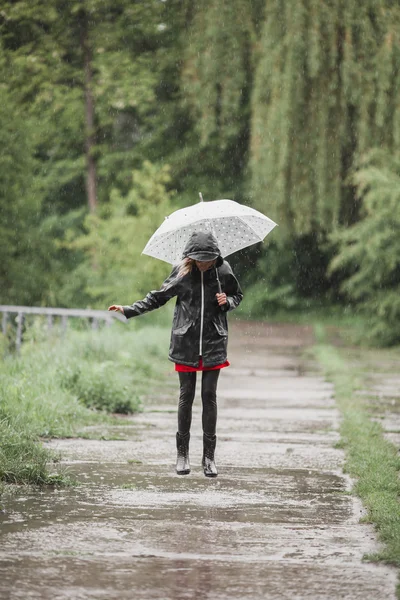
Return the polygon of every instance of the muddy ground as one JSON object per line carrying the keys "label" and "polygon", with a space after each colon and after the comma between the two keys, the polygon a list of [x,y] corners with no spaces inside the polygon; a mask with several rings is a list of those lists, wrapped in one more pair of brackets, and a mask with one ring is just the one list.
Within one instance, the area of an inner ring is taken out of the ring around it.
{"label": "muddy ground", "polygon": [[219,420],[217,453],[218,479],[205,479],[201,469],[201,418],[199,394],[195,400],[191,447],[192,474],[178,477],[174,472],[175,448],[177,377],[166,360],[170,377],[163,393],[149,400],[143,413],[125,420],[123,430],[108,428],[108,436],[124,434],[126,440],[58,440],[50,445],[63,451],[63,458],[82,485],[70,489],[22,492],[9,503],[7,514],[1,517],[0,552],[0,599],[87,599],[182,600],[186,599],[251,600],[335,599],[390,600],[395,598],[396,572],[390,567],[363,562],[363,555],[379,549],[372,526],[359,522],[364,513],[359,501],[348,493],[352,482],[343,474],[344,452],[336,448],[339,420],[331,385],[325,382],[315,365],[303,358],[304,348],[313,342],[311,331],[304,327],[237,323],[231,325],[230,354],[231,367],[222,371],[219,388]]}

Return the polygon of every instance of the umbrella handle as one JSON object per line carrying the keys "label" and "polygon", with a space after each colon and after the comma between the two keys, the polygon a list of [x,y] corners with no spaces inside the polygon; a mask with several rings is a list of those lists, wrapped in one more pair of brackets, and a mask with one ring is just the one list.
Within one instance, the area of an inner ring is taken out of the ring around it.
{"label": "umbrella handle", "polygon": [[217,268],[215,267],[216,278],[217,280],[218,287],[218,291],[221,295],[222,291],[221,285],[220,281]]}

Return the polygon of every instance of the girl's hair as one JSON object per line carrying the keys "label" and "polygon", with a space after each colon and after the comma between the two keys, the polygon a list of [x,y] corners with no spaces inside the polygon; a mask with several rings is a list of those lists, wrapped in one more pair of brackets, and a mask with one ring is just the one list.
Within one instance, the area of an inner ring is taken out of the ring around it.
{"label": "girl's hair", "polygon": [[178,277],[183,277],[189,273],[190,273],[195,262],[195,260],[189,257],[185,257],[179,264]]}

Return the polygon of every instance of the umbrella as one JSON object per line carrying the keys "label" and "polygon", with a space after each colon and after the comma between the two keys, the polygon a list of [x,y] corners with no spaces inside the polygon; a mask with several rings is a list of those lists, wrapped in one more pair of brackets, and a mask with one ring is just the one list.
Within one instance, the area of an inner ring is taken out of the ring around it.
{"label": "umbrella", "polygon": [[160,259],[169,263],[174,264],[181,260],[184,248],[191,234],[195,231],[211,231],[217,239],[221,254],[224,257],[253,244],[262,241],[271,230],[275,227],[276,223],[258,211],[252,208],[227,199],[204,202],[200,193],[201,202],[178,210],[168,216],[152,236],[141,253]]}

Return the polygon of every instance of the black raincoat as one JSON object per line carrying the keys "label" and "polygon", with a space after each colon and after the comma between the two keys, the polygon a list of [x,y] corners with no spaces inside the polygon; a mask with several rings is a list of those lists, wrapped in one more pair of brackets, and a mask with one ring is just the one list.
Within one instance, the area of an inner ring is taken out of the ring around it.
{"label": "black raincoat", "polygon": [[[226,312],[235,308],[239,305],[244,296],[228,262],[221,257],[215,238],[210,234],[205,233],[197,236],[195,245],[192,236],[185,249],[183,257],[194,254],[200,250],[217,256],[216,266],[202,273],[194,264],[191,272],[182,277],[178,275],[179,265],[175,266],[159,290],[150,292],[144,299],[124,308],[124,314],[128,319],[159,308],[172,298],[177,297],[173,320],[169,353],[169,359],[173,362],[197,368],[200,355],[206,368],[224,363],[227,359],[228,326]],[[220,307],[217,301],[218,284],[216,269],[220,281],[222,290],[227,296],[227,304]]]}

